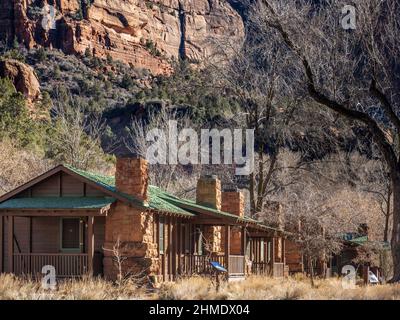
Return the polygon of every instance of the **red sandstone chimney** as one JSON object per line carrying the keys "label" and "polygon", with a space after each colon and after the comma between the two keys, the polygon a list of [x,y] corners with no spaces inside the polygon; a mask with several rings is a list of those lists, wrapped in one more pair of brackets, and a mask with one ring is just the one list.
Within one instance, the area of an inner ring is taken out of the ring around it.
{"label": "red sandstone chimney", "polygon": [[242,217],[244,216],[245,207],[244,198],[244,194],[240,191],[237,190],[237,188],[226,188],[222,193],[222,209],[220,210]]}
{"label": "red sandstone chimney", "polygon": [[147,201],[148,173],[148,164],[146,160],[142,158],[135,158],[123,157],[121,158],[117,158],[116,170],[115,179],[116,187],[118,191],[132,196],[138,199],[143,201]]}
{"label": "red sandstone chimney", "polygon": [[221,211],[221,183],[216,175],[204,175],[198,180],[196,194],[196,203],[202,205],[210,207]]}

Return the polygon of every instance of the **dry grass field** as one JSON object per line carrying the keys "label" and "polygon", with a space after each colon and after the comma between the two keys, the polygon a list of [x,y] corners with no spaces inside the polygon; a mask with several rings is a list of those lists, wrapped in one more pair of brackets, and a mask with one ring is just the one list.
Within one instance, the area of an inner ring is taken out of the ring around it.
{"label": "dry grass field", "polygon": [[0,278],[0,300],[8,300],[12,299],[23,300],[89,300],[140,299],[151,299],[180,300],[191,299],[200,300],[209,299],[232,300],[238,299],[265,300],[271,299],[280,300],[307,300],[346,299],[369,300],[373,299],[380,300],[400,300],[400,285],[358,286],[354,289],[344,289],[339,279],[317,280],[313,289],[308,279],[293,278],[285,279],[273,279],[265,277],[250,277],[246,281],[222,283],[218,293],[212,282],[208,279],[197,277],[162,284],[160,288],[151,290],[137,287],[133,282],[127,282],[123,285],[118,286],[106,281],[99,279],[70,280],[59,283],[56,291],[41,289],[41,284],[34,281],[19,279],[13,276],[2,274]]}

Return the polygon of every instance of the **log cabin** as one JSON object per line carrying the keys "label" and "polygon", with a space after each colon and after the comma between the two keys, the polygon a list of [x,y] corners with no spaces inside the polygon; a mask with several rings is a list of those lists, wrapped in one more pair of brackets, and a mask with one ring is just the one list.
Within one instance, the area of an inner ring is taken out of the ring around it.
{"label": "log cabin", "polygon": [[[222,191],[220,180],[215,176],[203,176],[197,181],[196,201],[182,199],[149,184],[147,161],[140,158],[122,157],[117,159],[115,178],[76,169],[67,165],[59,165],[10,192],[0,197],[0,271],[20,275],[40,276],[44,265],[55,266],[57,277],[78,277],[84,275],[100,275],[108,279],[115,279],[120,271],[125,275],[142,275],[154,282],[173,280],[182,276],[205,273],[210,271],[210,261],[217,261],[228,270],[229,278],[241,277],[251,273],[264,273],[279,277],[288,272],[285,266],[285,240],[282,230],[270,227],[244,215],[244,194],[236,190]],[[118,257],[122,263],[117,265]]]}

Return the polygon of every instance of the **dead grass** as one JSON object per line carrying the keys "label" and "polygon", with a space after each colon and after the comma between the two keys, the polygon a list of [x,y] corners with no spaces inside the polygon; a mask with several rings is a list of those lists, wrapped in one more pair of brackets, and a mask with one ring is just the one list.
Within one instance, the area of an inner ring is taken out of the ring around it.
{"label": "dead grass", "polygon": [[159,294],[159,299],[171,299],[180,300],[191,299],[200,300],[207,299],[238,300],[242,299],[257,300],[348,300],[352,299],[361,300],[400,300],[400,285],[388,285],[370,286],[366,287],[362,286],[358,286],[354,289],[346,289],[342,287],[342,283],[340,279],[315,280],[315,288],[312,288],[309,279],[297,279],[293,278],[285,279],[275,279],[264,277],[258,277],[254,276],[243,281],[224,283],[221,287],[220,291],[216,292],[215,288],[209,280],[202,278],[183,279],[174,283],[166,283],[162,285]]}
{"label": "dead grass", "polygon": [[134,299],[147,299],[152,297],[152,294],[144,289],[138,288],[134,283],[127,281],[123,285],[119,286],[99,278],[84,278],[80,280],[67,280],[59,282],[55,290],[46,290],[41,287],[41,283],[33,280],[18,278],[12,275],[6,274],[0,274],[0,300],[101,300]]}
{"label": "dead grass", "polygon": [[210,299],[227,300],[245,299],[256,300],[324,300],[328,299],[341,300],[355,299],[360,300],[400,300],[400,285],[358,286],[354,289],[343,289],[340,279],[316,280],[316,287],[312,288],[308,279],[301,278],[275,279],[264,277],[250,277],[245,281],[222,283],[220,291],[216,292],[214,284],[208,279],[200,277],[194,277],[173,282],[163,283],[160,288],[155,291],[150,291],[144,288],[139,288],[132,282],[127,282],[120,286],[116,286],[112,283],[98,278],[92,279],[87,278],[80,280],[70,280],[59,283],[55,291],[41,289],[41,283],[3,274],[0,278],[0,300],[104,300],[127,299],[150,299],[183,300],[189,299],[200,300]]}

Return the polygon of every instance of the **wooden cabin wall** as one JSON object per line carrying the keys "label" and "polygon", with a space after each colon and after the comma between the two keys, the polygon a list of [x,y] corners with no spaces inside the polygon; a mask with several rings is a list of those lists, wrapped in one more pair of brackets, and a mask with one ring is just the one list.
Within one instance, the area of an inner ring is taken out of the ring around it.
{"label": "wooden cabin wall", "polygon": [[295,242],[290,240],[285,240],[286,249],[285,252],[286,263],[289,267],[289,272],[291,273],[300,272],[304,272],[303,256],[301,252],[301,249],[298,243]]}
{"label": "wooden cabin wall", "polygon": [[[32,251],[35,253],[58,253],[60,250],[60,217],[33,217],[32,222]],[[29,252],[28,250],[24,252]],[[17,232],[17,230],[14,231]]]}
{"label": "wooden cabin wall", "polygon": [[104,197],[105,195],[103,192],[93,187],[82,182],[71,175],[61,172],[59,173],[54,175],[19,194],[17,197],[81,197],[85,196],[90,197]]}
{"label": "wooden cabin wall", "polygon": [[60,188],[59,187],[60,174],[59,174],[49,178],[30,188],[31,190],[31,196],[34,197],[58,197]]}

